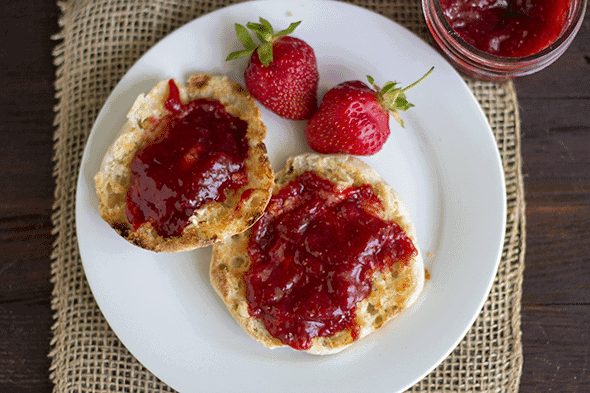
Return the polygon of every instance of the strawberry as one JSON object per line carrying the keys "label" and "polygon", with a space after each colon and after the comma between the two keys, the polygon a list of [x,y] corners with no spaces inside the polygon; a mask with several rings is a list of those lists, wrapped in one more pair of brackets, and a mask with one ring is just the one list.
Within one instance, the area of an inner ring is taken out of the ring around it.
{"label": "strawberry", "polygon": [[[236,34],[246,49],[231,53],[226,60],[231,60],[236,58],[250,55],[249,63],[245,71],[244,76],[246,87],[252,96],[269,109],[284,118],[298,120],[308,119],[317,109],[317,89],[319,78],[315,53],[309,45],[300,39],[289,36],[301,22],[292,23],[288,28],[275,34],[273,29],[269,22],[260,17],[260,23],[248,23],[245,27],[239,24],[235,25]],[[254,31],[262,44],[257,46],[250,35],[248,29]]]}
{"label": "strawberry", "polygon": [[387,82],[382,89],[375,85],[372,77],[367,76],[372,88],[359,80],[343,82],[332,88],[326,93],[318,110],[307,122],[305,131],[307,142],[313,150],[322,153],[344,153],[358,155],[371,155],[376,153],[380,150],[390,134],[389,121],[390,113],[400,125],[404,126],[398,111],[405,111],[414,105],[406,100],[405,91],[422,81],[433,70],[431,69],[420,79],[404,89],[396,87],[397,82]]}

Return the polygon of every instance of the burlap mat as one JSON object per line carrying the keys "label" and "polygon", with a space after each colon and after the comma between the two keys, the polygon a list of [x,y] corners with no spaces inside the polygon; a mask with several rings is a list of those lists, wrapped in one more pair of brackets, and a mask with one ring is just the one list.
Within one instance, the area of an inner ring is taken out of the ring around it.
{"label": "burlap mat", "polygon": [[[191,20],[230,3],[222,0],[199,1],[195,0],[72,0],[59,4],[62,10],[61,28],[54,54],[57,67],[56,94],[59,102],[56,108],[55,159],[56,197],[53,221],[56,238],[52,260],[54,325],[53,329],[51,377],[57,392],[166,392],[172,390],[142,366],[120,342],[107,323],[91,294],[80,260],[75,228],[75,200],[76,180],[86,140],[99,111],[112,90],[129,67],[149,48],[170,32]],[[522,368],[522,356],[520,322],[520,306],[524,261],[525,232],[523,183],[521,171],[519,112],[513,84],[482,82],[465,79],[485,111],[495,135],[505,170],[508,204],[507,227],[502,259],[492,290],[478,318],[464,339],[446,360],[429,375],[410,390],[416,392],[482,391],[489,392],[517,392]],[[405,26],[426,40],[431,40],[423,19],[419,0],[358,0],[351,2],[375,11]]]}

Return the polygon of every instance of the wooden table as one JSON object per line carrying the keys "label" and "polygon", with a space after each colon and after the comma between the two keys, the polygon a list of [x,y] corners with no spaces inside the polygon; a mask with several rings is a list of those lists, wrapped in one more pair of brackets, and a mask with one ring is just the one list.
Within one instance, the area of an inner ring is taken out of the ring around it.
{"label": "wooden table", "polygon": [[[581,392],[590,390],[590,347],[590,16],[586,16],[582,29],[565,55],[548,69],[516,81],[522,121],[522,151],[526,196],[527,242],[525,275],[522,304],[522,338],[525,359],[521,385],[521,392]],[[2,39],[0,54],[0,364],[0,392],[51,392],[52,386],[49,377],[52,312],[51,308],[50,257],[53,242],[51,217],[54,185],[52,173],[55,68],[52,63],[52,49],[56,43],[49,38],[59,30],[57,21],[60,12],[54,1],[43,0],[25,1],[2,1],[0,17],[0,35]]]}

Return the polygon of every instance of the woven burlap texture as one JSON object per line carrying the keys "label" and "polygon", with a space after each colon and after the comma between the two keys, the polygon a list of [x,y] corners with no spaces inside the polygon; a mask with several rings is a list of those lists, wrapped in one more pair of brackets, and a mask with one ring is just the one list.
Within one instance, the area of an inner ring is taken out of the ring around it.
{"label": "woven burlap texture", "polygon": [[[62,11],[54,55],[57,71],[56,75],[55,166],[56,191],[53,221],[56,238],[52,258],[53,301],[54,319],[50,375],[56,392],[165,392],[173,390],[144,368],[121,343],[109,326],[94,300],[83,271],[78,248],[75,224],[75,203],[76,181],[85,144],[96,116],[112,90],[129,67],[148,49],[173,30],[206,13],[227,5],[232,1],[116,0],[72,0],[59,3]],[[522,350],[520,338],[520,307],[525,245],[524,196],[520,152],[520,127],[517,100],[512,82],[498,83],[475,81],[466,78],[466,82],[483,108],[494,132],[505,170],[508,210],[506,234],[501,263],[490,294],[478,318],[463,340],[444,362],[409,391],[416,392],[514,392],[518,390],[522,365]],[[418,0],[362,1],[349,1],[377,12],[403,25],[425,40],[430,40]]]}

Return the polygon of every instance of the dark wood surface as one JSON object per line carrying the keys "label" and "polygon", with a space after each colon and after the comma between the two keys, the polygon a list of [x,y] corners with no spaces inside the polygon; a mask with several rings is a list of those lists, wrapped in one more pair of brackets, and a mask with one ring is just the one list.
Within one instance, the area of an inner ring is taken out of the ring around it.
{"label": "dark wood surface", "polygon": [[[520,392],[590,392],[590,122],[590,17],[586,16],[582,29],[565,55],[548,69],[516,81],[522,121],[522,151],[526,198],[527,239],[526,262],[522,304],[522,338],[525,359]],[[52,49],[56,43],[49,38],[58,31],[59,9],[52,0],[17,1],[2,1],[0,17],[0,129],[0,392],[51,392],[52,386],[49,377],[52,313],[51,309],[50,256],[53,241],[51,217],[54,186],[52,171],[55,67],[52,62]]]}

